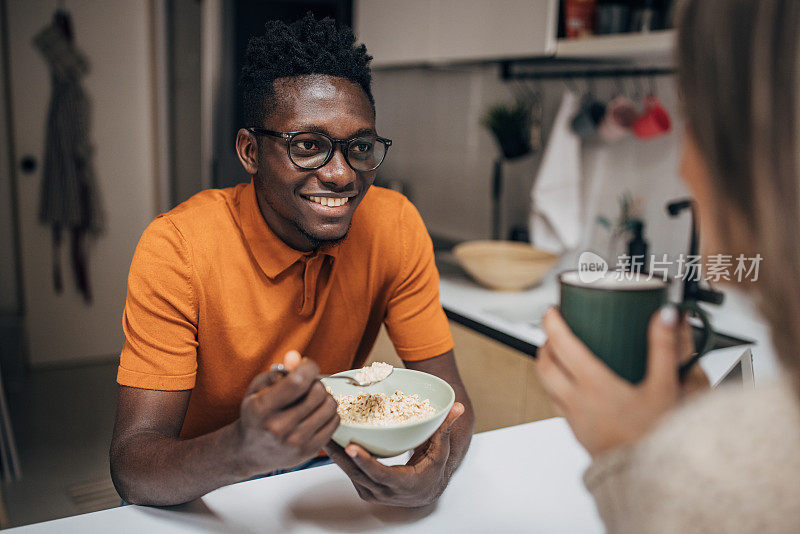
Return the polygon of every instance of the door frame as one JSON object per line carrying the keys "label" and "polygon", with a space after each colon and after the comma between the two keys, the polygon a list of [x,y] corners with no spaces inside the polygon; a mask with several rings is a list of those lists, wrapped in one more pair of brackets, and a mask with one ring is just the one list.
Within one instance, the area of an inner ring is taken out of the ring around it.
{"label": "door frame", "polygon": [[2,75],[2,85],[0,89],[0,98],[3,108],[6,142],[2,150],[6,151],[10,194],[8,199],[11,213],[13,257],[16,289],[16,308],[14,312],[20,320],[24,316],[25,308],[23,277],[21,261],[21,249],[19,211],[17,188],[17,161],[16,148],[14,140],[14,118],[11,98],[10,59],[9,55],[10,47],[8,25],[8,13],[6,0],[0,0],[0,60],[2,64],[0,71]]}

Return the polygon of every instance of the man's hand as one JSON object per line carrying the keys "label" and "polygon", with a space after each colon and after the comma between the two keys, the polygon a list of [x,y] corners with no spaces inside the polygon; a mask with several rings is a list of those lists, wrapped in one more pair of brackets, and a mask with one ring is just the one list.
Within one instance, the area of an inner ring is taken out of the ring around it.
{"label": "man's hand", "polygon": [[222,486],[276,470],[294,466],[314,457],[330,439],[339,422],[335,402],[316,378],[317,366],[312,362],[302,359],[295,350],[286,355],[284,365],[290,371],[285,376],[276,372],[259,375],[253,380],[241,405],[240,419],[212,432],[188,439],[180,439],[180,432],[192,391],[157,391],[120,386],[117,417],[110,452],[111,476],[121,497],[132,504],[173,505],[192,500]]}
{"label": "man's hand", "polygon": [[407,464],[399,466],[385,466],[379,462],[360,446],[351,443],[344,450],[332,441],[324,448],[330,457],[351,479],[360,497],[366,501],[396,506],[413,507],[423,506],[434,502],[446,488],[451,474],[447,468],[451,453],[450,436],[452,426],[465,410],[465,406],[456,401],[446,419],[426,443],[417,448]]}
{"label": "man's hand", "polygon": [[238,426],[240,464],[244,475],[249,477],[299,465],[315,456],[331,438],[339,423],[336,402],[317,379],[318,367],[312,360],[304,359],[295,351],[290,351],[285,357],[284,366],[289,371],[286,375],[273,371],[259,375],[253,379],[242,402]]}

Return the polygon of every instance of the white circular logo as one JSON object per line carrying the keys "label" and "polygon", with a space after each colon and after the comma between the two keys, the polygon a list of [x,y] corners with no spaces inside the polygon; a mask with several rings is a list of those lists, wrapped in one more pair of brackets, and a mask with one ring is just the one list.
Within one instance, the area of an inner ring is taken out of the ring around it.
{"label": "white circular logo", "polygon": [[591,283],[603,278],[608,271],[608,263],[599,255],[589,251],[585,251],[580,256],[578,262],[578,276],[582,283]]}

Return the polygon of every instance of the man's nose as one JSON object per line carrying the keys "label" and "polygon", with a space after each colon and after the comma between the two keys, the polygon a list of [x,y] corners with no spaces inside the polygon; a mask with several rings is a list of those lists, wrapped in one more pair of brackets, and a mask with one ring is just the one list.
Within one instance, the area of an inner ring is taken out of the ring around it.
{"label": "man's nose", "polygon": [[353,189],[356,178],[356,173],[348,164],[344,156],[341,145],[336,145],[334,149],[331,159],[326,165],[317,170],[318,179],[331,189],[340,191]]}

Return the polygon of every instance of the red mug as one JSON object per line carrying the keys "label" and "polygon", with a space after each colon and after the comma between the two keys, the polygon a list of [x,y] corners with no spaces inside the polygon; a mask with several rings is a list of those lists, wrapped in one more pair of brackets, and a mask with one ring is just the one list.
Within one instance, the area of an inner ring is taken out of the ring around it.
{"label": "red mug", "polygon": [[633,130],[635,135],[641,139],[648,139],[660,136],[669,132],[671,127],[671,121],[669,115],[655,95],[650,95],[645,99],[644,106],[644,111],[633,124]]}

